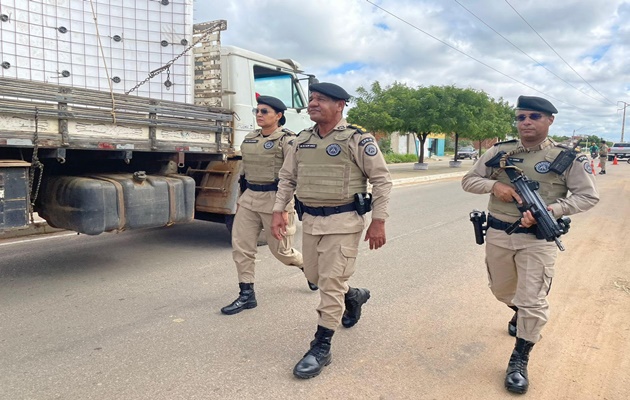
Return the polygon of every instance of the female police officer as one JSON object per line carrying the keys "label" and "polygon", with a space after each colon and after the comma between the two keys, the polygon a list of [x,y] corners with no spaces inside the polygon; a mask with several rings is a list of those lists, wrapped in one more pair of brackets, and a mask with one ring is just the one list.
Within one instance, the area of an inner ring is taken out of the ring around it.
{"label": "female police officer", "polygon": [[[243,158],[241,166],[241,194],[232,230],[233,259],[237,268],[240,290],[239,297],[229,305],[220,309],[223,314],[231,315],[257,306],[254,288],[254,276],[255,258],[257,251],[257,238],[264,227],[269,248],[273,255],[284,264],[302,268],[303,261],[302,254],[292,247],[295,230],[295,214],[292,203],[287,206],[282,215],[289,225],[289,233],[281,240],[276,239],[271,233],[272,210],[276,197],[278,173],[282,165],[287,151],[295,137],[294,133],[282,127],[286,121],[284,114],[286,107],[282,100],[269,96],[258,96],[257,101],[258,105],[253,111],[256,117],[256,121],[260,128],[247,135],[241,145],[241,150]],[[310,290],[317,290],[317,286],[309,283]]]}

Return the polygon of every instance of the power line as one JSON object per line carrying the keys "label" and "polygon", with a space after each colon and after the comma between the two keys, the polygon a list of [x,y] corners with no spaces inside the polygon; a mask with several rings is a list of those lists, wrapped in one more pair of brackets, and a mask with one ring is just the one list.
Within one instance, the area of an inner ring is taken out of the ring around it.
{"label": "power line", "polygon": [[537,64],[562,81],[568,85],[594,100],[605,103],[603,100],[593,97],[586,92],[575,86],[558,75],[541,63],[532,57],[507,38],[500,33],[478,16],[471,11],[463,5],[457,0],[454,1],[482,23],[507,42]]}
{"label": "power line", "polygon": [[558,52],[550,45],[518,11],[510,4],[508,0],[504,0],[524,22],[528,25],[551,50],[578,76],[590,87],[607,101],[611,104],[616,104],[609,99],[601,93],[596,89],[577,72]]}
{"label": "power line", "polygon": [[572,104],[566,102],[556,97],[546,93],[511,76],[493,67],[474,57],[438,38],[425,31],[402,18],[385,9],[369,0],[365,0],[365,1],[396,19],[406,24],[430,37],[465,56],[490,69],[502,75],[507,78],[548,97],[582,111],[586,111]]}

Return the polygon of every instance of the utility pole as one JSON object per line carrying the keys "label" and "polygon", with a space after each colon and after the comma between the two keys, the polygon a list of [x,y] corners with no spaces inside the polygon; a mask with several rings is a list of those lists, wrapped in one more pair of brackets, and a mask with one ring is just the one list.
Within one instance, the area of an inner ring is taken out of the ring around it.
{"label": "utility pole", "polygon": [[619,141],[623,142],[624,140],[625,121],[626,113],[626,109],[628,105],[629,104],[623,101],[619,101],[618,103],[623,103],[623,112],[622,123],[621,136],[621,140]]}

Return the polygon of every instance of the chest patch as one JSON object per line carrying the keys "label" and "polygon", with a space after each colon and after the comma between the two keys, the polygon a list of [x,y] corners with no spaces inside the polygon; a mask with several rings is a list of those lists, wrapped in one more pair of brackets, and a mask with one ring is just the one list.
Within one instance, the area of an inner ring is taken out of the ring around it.
{"label": "chest patch", "polygon": [[301,143],[303,144],[299,144],[298,148],[311,149],[313,149],[317,147],[317,144],[305,143]]}
{"label": "chest patch", "polygon": [[535,171],[542,174],[548,173],[549,171],[550,162],[546,161],[541,161],[534,166]]}
{"label": "chest patch", "polygon": [[242,142],[245,143],[256,143],[259,141],[256,139],[246,139]]}
{"label": "chest patch", "polygon": [[274,147],[274,142],[272,141],[268,141],[264,143],[263,147],[266,149],[270,149]]}
{"label": "chest patch", "polygon": [[377,153],[378,155],[378,149],[376,145],[371,143],[367,145],[366,145],[364,149],[365,154],[369,156],[375,156]]}
{"label": "chest patch", "polygon": [[329,145],[326,148],[326,153],[330,156],[336,156],[341,153],[341,148],[339,144],[334,143]]}

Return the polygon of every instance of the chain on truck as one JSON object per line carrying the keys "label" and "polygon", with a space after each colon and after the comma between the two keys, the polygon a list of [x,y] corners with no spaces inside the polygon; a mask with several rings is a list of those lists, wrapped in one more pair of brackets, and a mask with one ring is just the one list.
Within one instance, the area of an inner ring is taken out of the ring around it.
{"label": "chain on truck", "polygon": [[[33,212],[37,212],[50,226],[92,235],[113,231],[164,226],[201,219],[230,225],[236,210],[241,141],[248,132],[256,128],[251,110],[255,105],[256,94],[269,94],[282,98],[288,106],[286,127],[296,132],[312,124],[306,112],[307,101],[300,80],[314,81],[314,77],[303,73],[294,60],[278,60],[241,49],[220,44],[220,33],[228,27],[225,20],[193,25],[193,43],[172,60],[149,73],[148,77],[123,93],[103,91],[4,77],[0,77],[0,228],[3,232],[22,228],[33,222]],[[157,76],[166,75],[166,83],[170,82],[170,70],[186,52],[194,52],[194,104],[137,96],[134,91]]]}

